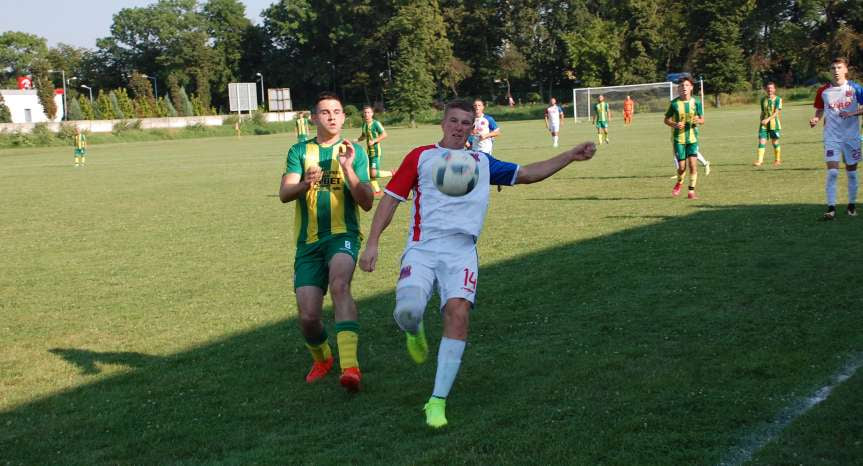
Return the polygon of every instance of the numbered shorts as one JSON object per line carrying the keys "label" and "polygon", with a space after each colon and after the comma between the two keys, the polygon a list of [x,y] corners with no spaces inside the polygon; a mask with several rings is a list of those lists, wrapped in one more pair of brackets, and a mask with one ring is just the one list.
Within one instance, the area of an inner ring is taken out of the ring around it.
{"label": "numbered shorts", "polygon": [[677,143],[673,143],[673,152],[674,156],[677,161],[682,161],[689,157],[697,157],[699,151],[698,142],[694,143],[683,144]]}
{"label": "numbered shorts", "polygon": [[776,140],[780,139],[781,135],[780,134],[780,130],[769,130],[763,127],[760,127],[758,133],[758,139],[767,139]]}
{"label": "numbered shorts", "polygon": [[298,245],[294,265],[294,289],[304,286],[314,286],[320,288],[326,294],[328,286],[329,272],[329,264],[332,258],[339,253],[348,254],[356,264],[361,242],[355,233],[344,233],[331,236],[310,244]]}
{"label": "numbered shorts", "polygon": [[560,125],[559,121],[557,122],[552,121],[548,124],[548,128],[550,132],[554,133],[558,133]]}
{"label": "numbered shorts", "polygon": [[604,129],[608,128],[608,122],[606,121],[595,122],[595,127],[598,129]]}
{"label": "numbered shorts", "polygon": [[450,298],[463,298],[474,304],[475,300],[478,274],[478,259],[475,238],[469,235],[458,235],[424,241],[409,245],[402,257],[400,275],[397,284],[397,296],[401,294],[399,291],[409,287],[420,288],[423,300],[427,302],[435,286],[441,299],[441,310]]}
{"label": "numbered shorts", "polygon": [[854,139],[841,142],[824,142],[825,154],[825,162],[840,162],[840,154],[844,156],[844,163],[847,165],[855,165],[861,161],[861,141],[858,139]]}

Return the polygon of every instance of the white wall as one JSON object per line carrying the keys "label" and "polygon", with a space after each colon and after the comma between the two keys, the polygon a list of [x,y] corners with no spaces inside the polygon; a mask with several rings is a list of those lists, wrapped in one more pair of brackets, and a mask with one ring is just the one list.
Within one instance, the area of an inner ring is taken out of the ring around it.
{"label": "white wall", "polygon": [[[217,115],[215,116],[183,117],[157,118],[147,118],[127,120],[87,120],[63,122],[63,124],[75,125],[85,131],[94,133],[111,132],[115,124],[125,123],[135,120],[140,121],[140,129],[177,128],[181,128],[194,125],[213,126],[220,126],[229,115]],[[0,133],[7,132],[15,132],[30,133],[35,128],[35,123],[0,123]],[[287,112],[281,113],[271,112],[264,115],[267,122],[277,122],[292,121],[297,113]],[[58,132],[61,126],[60,122],[47,123],[47,127],[54,132]],[[248,114],[244,114],[243,119],[248,118]]]}
{"label": "white wall", "polygon": [[[29,110],[31,123],[40,123],[49,121],[38,98],[36,90],[0,90],[0,95],[2,95],[6,106],[10,109],[11,117],[13,123],[27,123],[27,110]],[[63,95],[55,94],[54,99],[58,110],[55,119],[50,121],[58,122],[62,120],[63,112]]]}

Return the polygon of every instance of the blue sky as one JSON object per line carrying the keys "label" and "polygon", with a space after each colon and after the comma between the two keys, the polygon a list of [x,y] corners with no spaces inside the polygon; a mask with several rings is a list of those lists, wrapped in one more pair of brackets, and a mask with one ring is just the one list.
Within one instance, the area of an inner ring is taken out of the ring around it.
{"label": "blue sky", "polygon": [[[0,0],[0,32],[11,31],[23,31],[46,38],[49,46],[54,46],[61,42],[81,47],[95,48],[95,39],[108,36],[114,13],[124,8],[145,6],[157,2],[155,0]],[[246,16],[256,23],[260,22],[259,13],[277,0],[241,0],[246,6]]]}

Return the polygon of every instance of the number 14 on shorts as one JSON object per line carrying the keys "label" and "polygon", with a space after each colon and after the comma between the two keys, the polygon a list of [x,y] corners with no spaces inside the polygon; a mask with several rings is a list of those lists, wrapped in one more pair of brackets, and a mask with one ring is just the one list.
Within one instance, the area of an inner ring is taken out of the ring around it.
{"label": "number 14 on shorts", "polygon": [[476,288],[477,282],[476,273],[472,271],[468,268],[463,269],[464,275],[463,289],[471,293],[476,293]]}

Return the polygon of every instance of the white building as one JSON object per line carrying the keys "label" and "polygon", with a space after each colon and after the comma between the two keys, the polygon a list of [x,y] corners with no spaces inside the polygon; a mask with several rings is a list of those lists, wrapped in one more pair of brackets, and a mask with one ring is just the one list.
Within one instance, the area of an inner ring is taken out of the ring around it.
{"label": "white building", "polygon": [[58,109],[57,114],[53,120],[48,119],[40,102],[37,95],[37,91],[32,89],[24,90],[10,90],[0,89],[0,95],[2,95],[5,105],[9,108],[11,115],[11,119],[13,123],[39,123],[52,121],[57,122],[62,121],[64,112],[63,103],[63,94],[54,94],[54,100]]}

